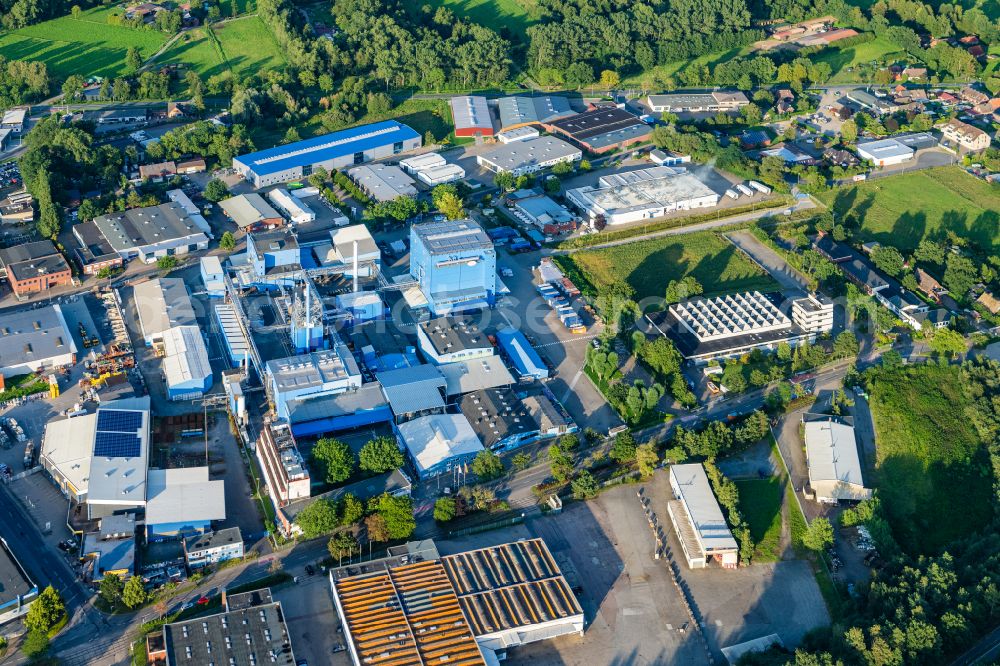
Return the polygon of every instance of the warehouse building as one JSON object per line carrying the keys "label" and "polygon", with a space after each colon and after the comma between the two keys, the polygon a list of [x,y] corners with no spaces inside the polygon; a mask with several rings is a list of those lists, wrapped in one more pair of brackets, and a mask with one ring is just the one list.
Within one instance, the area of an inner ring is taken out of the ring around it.
{"label": "warehouse building", "polygon": [[121,267],[123,263],[123,259],[103,234],[94,221],[77,224],[72,227],[72,232],[77,245],[73,248],[75,257],[85,275],[96,275],[103,269],[115,269]]}
{"label": "warehouse building", "polygon": [[187,400],[199,398],[211,390],[213,382],[213,375],[205,342],[199,326],[176,326],[166,330],[162,338],[163,352],[163,368],[168,400]]}
{"label": "warehouse building", "polygon": [[736,569],[738,564],[739,548],[728,526],[712,490],[703,466],[699,463],[670,466],[669,478],[675,499],[667,501],[667,509],[690,569],[707,567],[711,559],[719,562],[723,568]]}
{"label": "warehouse building", "polygon": [[51,240],[42,240],[0,249],[0,274],[5,275],[16,297],[22,299],[33,293],[45,291],[53,287],[72,284],[72,275],[70,267]]}
{"label": "warehouse building", "polygon": [[165,333],[171,328],[183,326],[199,326],[186,284],[182,278],[155,278],[136,285],[133,291],[133,299],[136,304],[140,330],[146,345],[150,346],[162,340]]}
{"label": "warehouse building", "polygon": [[450,98],[450,105],[455,129],[454,132],[457,137],[473,137],[478,136],[489,137],[494,135],[493,124],[487,100],[484,96],[458,96]]}
{"label": "warehouse building", "polygon": [[229,303],[217,303],[215,307],[216,318],[220,328],[229,364],[233,368],[238,367],[249,359],[250,346],[233,305]]}
{"label": "warehouse building", "polygon": [[288,405],[290,401],[323,396],[359,388],[362,380],[360,370],[350,350],[344,344],[337,344],[334,349],[321,350],[306,354],[268,361],[265,370],[267,376],[265,385],[275,413],[279,419],[288,419]]}
{"label": "warehouse building", "polygon": [[441,315],[492,307],[497,293],[496,254],[492,241],[477,223],[467,219],[416,224],[410,227],[410,273],[417,282],[419,290],[432,314]]}
{"label": "warehouse building", "polygon": [[447,473],[457,466],[470,463],[484,448],[475,432],[465,416],[461,414],[435,414],[421,417],[397,425],[398,432],[419,477],[425,479]]}
{"label": "warehouse building", "polygon": [[858,155],[864,160],[868,160],[876,166],[881,167],[895,165],[911,160],[915,153],[914,149],[893,138],[861,142],[857,144]]}
{"label": "warehouse building", "polygon": [[237,226],[241,230],[249,232],[278,227],[285,223],[284,218],[258,193],[249,193],[240,195],[223,200],[219,204],[223,211]]}
{"label": "warehouse building", "polygon": [[537,138],[541,135],[537,128],[529,126],[523,126],[517,128],[497,133],[496,137],[499,142],[505,144]]}
{"label": "warehouse building", "polygon": [[543,234],[550,235],[570,232],[576,229],[579,218],[566,208],[549,197],[535,190],[525,190],[523,195],[517,196],[518,192],[513,193],[509,198],[514,203],[511,211],[517,219],[528,225],[533,226],[540,230]]}
{"label": "warehouse building", "polygon": [[212,522],[224,520],[226,516],[224,480],[209,480],[209,467],[202,466],[170,469],[151,469],[148,473],[148,487],[145,511],[145,522],[147,541],[154,541],[166,538],[178,538],[201,534],[210,531]]}
{"label": "warehouse building", "polygon": [[54,304],[43,308],[5,312],[0,323],[0,376],[7,378],[71,365],[76,362],[77,346],[59,304]]}
{"label": "warehouse building", "polygon": [[510,450],[536,440],[564,435],[576,431],[576,426],[561,407],[544,392],[520,393],[509,387],[500,387],[480,390],[463,395],[459,402],[459,407],[479,437],[485,448],[495,451]]}
{"label": "warehouse building", "polygon": [[27,614],[30,605],[37,597],[39,593],[39,588],[31,579],[27,572],[13,554],[5,540],[0,537],[0,581],[4,582],[0,590],[0,625],[9,622]]}
{"label": "warehouse building", "polygon": [[225,281],[225,274],[223,270],[221,261],[219,255],[209,255],[201,258],[199,264],[201,278],[207,295],[211,297],[221,297],[225,295],[226,288]]}
{"label": "warehouse building", "polygon": [[[453,663],[466,665],[497,664],[512,648],[569,634],[583,634],[584,612],[544,541],[534,538],[441,557],[433,541],[413,542],[390,549],[386,558],[369,562],[359,572],[357,567],[332,569],[330,577],[335,604],[345,630],[349,652],[355,666],[374,663],[378,657],[400,664]],[[428,600],[417,605],[416,599]]]}
{"label": "warehouse building", "polygon": [[618,149],[623,149],[633,144],[648,140],[652,132],[652,127],[642,121],[635,115],[623,109],[613,108],[599,108],[545,124],[548,130],[565,136],[577,145],[590,152],[599,154]]}
{"label": "warehouse building", "polygon": [[393,414],[388,401],[384,397],[381,385],[377,382],[370,382],[357,389],[318,397],[289,401],[287,406],[292,435],[296,437],[311,437],[319,435],[327,435],[393,421]]}
{"label": "warehouse building", "polygon": [[150,397],[121,399],[104,403],[93,413],[50,421],[46,426],[41,448],[40,463],[66,497],[78,503],[87,503],[87,519],[96,519],[122,511],[138,510],[146,504],[147,461],[150,436]]}
{"label": "warehouse building", "polygon": [[446,164],[446,165],[424,169],[417,174],[417,178],[422,182],[431,187],[442,184],[459,180],[465,177],[466,173],[464,169],[460,166],[455,164]]}
{"label": "warehouse building", "polygon": [[652,167],[645,169],[608,175],[599,178],[597,186],[586,186],[569,190],[566,194],[567,199],[593,221],[601,219],[608,225],[623,224],[662,217],[672,212],[700,208],[714,207],[718,204],[720,196],[696,177],[685,172],[671,167]]}
{"label": "warehouse building", "polygon": [[803,417],[806,454],[810,489],[817,501],[834,504],[843,501],[860,501],[872,497],[872,491],[864,486],[860,459],[852,420],[848,418],[838,418],[817,414],[807,414]]}
{"label": "warehouse building", "polygon": [[208,248],[210,229],[204,218],[200,214],[190,215],[181,204],[171,202],[155,206],[137,208],[100,216],[92,220],[110,246],[125,261],[137,258],[146,263],[152,263],[163,256],[179,256]]}
{"label": "warehouse building", "polygon": [[446,159],[438,153],[432,152],[427,152],[400,160],[398,165],[409,174],[414,175],[423,170],[446,165],[447,163]]}
{"label": "warehouse building", "polygon": [[657,331],[671,339],[684,357],[699,363],[746,354],[755,349],[773,352],[782,341],[794,346],[813,340],[819,335],[832,329],[833,317],[833,302],[823,296],[811,295],[796,299],[787,299],[779,293],[762,293],[756,291],[710,298],[696,298],[671,305],[666,311],[646,314],[646,318]]}
{"label": "warehouse building", "polygon": [[305,224],[316,220],[316,214],[300,199],[292,194],[284,188],[279,187],[271,190],[267,193],[267,197],[277,208],[281,210],[286,218],[293,224]]}
{"label": "warehouse building", "polygon": [[560,163],[570,163],[582,160],[582,151],[562,140],[549,136],[544,136],[538,138],[504,144],[476,156],[477,164],[486,169],[496,173],[509,172],[516,176],[537,172]]}
{"label": "warehouse building", "polygon": [[459,316],[455,317],[440,317],[421,322],[417,326],[417,336],[418,346],[427,361],[436,365],[440,365],[490,356],[494,355],[494,347],[476,321],[470,317]]}
{"label": "warehouse building", "polygon": [[237,157],[233,162],[234,169],[256,188],[282,183],[307,177],[318,167],[333,171],[414,150],[421,146],[421,136],[411,128],[394,120],[389,120],[348,129]]}
{"label": "warehouse building", "polygon": [[446,407],[444,398],[447,382],[437,367],[426,363],[377,372],[376,377],[385,398],[391,408],[397,423],[422,416],[442,413]]}
{"label": "warehouse building", "polygon": [[543,380],[549,377],[549,369],[541,359],[536,351],[521,331],[515,328],[509,327],[500,330],[495,334],[499,347],[510,362],[520,378]]}
{"label": "warehouse building", "polygon": [[749,100],[744,93],[737,91],[715,91],[708,93],[682,93],[656,94],[647,96],[647,104],[652,111],[657,113],[666,112],[735,112],[749,104]]}
{"label": "warehouse building", "polygon": [[409,176],[398,166],[382,164],[356,166],[348,170],[348,174],[366,194],[376,201],[381,202],[391,201],[400,197],[417,197],[417,191],[414,180]]}
{"label": "warehouse building", "polygon": [[557,120],[575,115],[567,98],[556,96],[509,96],[498,99],[497,104],[501,131],[507,131],[534,124],[546,124]]}
{"label": "warehouse building", "polygon": [[486,389],[510,386],[516,381],[498,354],[465,361],[458,361],[445,364],[437,367],[446,380],[446,394],[449,399],[463,394]]}

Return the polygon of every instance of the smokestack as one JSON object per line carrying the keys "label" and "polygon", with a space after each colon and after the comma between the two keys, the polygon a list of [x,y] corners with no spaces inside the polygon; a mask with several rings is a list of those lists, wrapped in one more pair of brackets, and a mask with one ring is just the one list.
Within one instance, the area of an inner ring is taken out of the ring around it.
{"label": "smokestack", "polygon": [[359,291],[358,276],[358,242],[356,239],[353,243],[353,290],[355,293]]}
{"label": "smokestack", "polygon": [[[311,312],[311,295],[308,280],[304,281],[305,299],[305,324],[307,329],[311,329],[312,325]],[[311,331],[307,334],[311,336]]]}

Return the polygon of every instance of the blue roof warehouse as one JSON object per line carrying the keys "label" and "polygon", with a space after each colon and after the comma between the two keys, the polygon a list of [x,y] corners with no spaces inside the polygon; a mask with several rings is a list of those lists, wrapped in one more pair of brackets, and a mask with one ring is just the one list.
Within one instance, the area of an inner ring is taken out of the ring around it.
{"label": "blue roof warehouse", "polygon": [[421,137],[416,131],[404,124],[392,120],[355,127],[237,157],[233,162],[234,169],[257,188],[307,177],[319,166],[331,171],[413,150],[421,146]]}

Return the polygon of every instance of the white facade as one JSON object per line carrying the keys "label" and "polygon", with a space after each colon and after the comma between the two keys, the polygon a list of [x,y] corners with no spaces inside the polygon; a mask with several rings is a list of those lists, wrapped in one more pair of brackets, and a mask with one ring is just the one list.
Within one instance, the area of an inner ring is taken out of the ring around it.
{"label": "white facade", "polygon": [[349,169],[347,173],[358,185],[364,191],[375,200],[381,202],[391,201],[400,197],[415,197],[418,193],[415,187],[415,181],[398,166],[385,164],[376,164],[372,165],[363,165]]}
{"label": "white facade", "polygon": [[201,258],[200,263],[200,268],[201,278],[206,290],[207,294],[212,297],[222,297],[225,293],[225,284],[223,271],[220,258],[216,255],[210,255]]}
{"label": "white facade", "polygon": [[429,152],[400,160],[399,165],[403,170],[412,175],[416,175],[420,171],[445,165],[448,162],[438,153]]}
{"label": "white facade", "polygon": [[738,545],[727,524],[704,469],[700,463],[670,466],[669,479],[676,500],[668,502],[668,511],[690,568],[705,568],[711,559],[716,558],[724,568],[736,568],[738,563]]}
{"label": "white facade", "polygon": [[870,161],[877,166],[882,167],[900,164],[913,158],[915,150],[892,138],[861,143],[857,144],[857,152],[862,159]]}
{"label": "white facade", "polygon": [[171,400],[199,398],[212,387],[213,376],[206,346],[199,327],[195,326],[179,326],[167,330],[163,337],[163,346],[164,350],[163,367],[168,396]]}
{"label": "white facade", "polygon": [[792,300],[792,321],[800,328],[809,333],[823,333],[833,330],[833,302],[810,293],[808,297]]}
{"label": "white facade", "polygon": [[516,176],[533,173],[560,163],[570,163],[582,160],[582,151],[566,142],[550,136],[541,137],[505,144],[485,153],[477,155],[477,164],[488,170],[496,173],[509,172]]}
{"label": "white facade", "polygon": [[302,224],[314,221],[317,215],[310,209],[302,201],[295,197],[287,190],[283,188],[275,188],[267,193],[268,198],[280,211],[284,213],[293,224]]}
{"label": "white facade", "polygon": [[275,411],[279,418],[288,418],[288,403],[293,400],[333,394],[360,387],[362,380],[360,370],[349,349],[343,345],[338,345],[335,349],[318,351],[308,354],[269,361],[266,365],[268,394],[275,406]]}
{"label": "white facade", "polygon": [[856,501],[871,498],[872,491],[864,487],[860,460],[853,426],[826,417],[821,420],[806,421],[804,425],[804,434],[810,486],[818,502],[835,503],[841,500]]}
{"label": "white facade", "polygon": [[760,333],[790,329],[793,323],[772,302],[759,292],[728,295],[712,299],[697,298],[670,305],[669,310],[684,328],[701,342],[717,340],[753,333]]}
{"label": "white facade", "polygon": [[518,142],[540,137],[539,131],[535,128],[530,126],[525,126],[509,130],[500,132],[495,136],[499,142],[505,144]]}
{"label": "white facade", "polygon": [[681,170],[665,167],[650,167],[652,168],[600,177],[597,186],[586,186],[569,190],[566,194],[567,199],[592,220],[602,217],[608,226],[658,218],[676,211],[713,207],[718,204],[720,196],[697,178]]}
{"label": "white facade", "polygon": [[464,169],[458,165],[454,164],[446,164],[441,166],[433,167],[422,170],[417,173],[417,178],[429,186],[433,186],[454,181],[459,180],[465,177],[466,173]]}

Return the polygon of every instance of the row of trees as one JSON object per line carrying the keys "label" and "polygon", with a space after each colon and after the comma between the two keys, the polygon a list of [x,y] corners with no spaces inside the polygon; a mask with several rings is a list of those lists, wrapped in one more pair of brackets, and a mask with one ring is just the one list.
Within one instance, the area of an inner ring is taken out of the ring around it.
{"label": "row of trees", "polygon": [[318,477],[328,484],[336,484],[344,482],[353,475],[357,467],[370,474],[379,474],[400,468],[405,461],[394,436],[379,436],[366,443],[356,457],[350,446],[343,441],[331,438],[320,438],[314,446],[311,454],[314,467],[319,471]]}
{"label": "row of trees", "polygon": [[[107,78],[102,81],[96,99],[102,101],[157,100],[169,99],[170,79],[169,74],[146,71],[136,76],[124,76],[113,79]],[[83,76],[75,74],[66,78],[61,87],[61,91],[67,101],[81,99],[87,82]]]}
{"label": "row of trees", "polygon": [[14,60],[9,60],[0,55],[0,109],[23,104],[34,102],[44,98],[48,94],[51,83],[46,65],[42,62]]}

